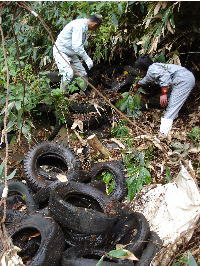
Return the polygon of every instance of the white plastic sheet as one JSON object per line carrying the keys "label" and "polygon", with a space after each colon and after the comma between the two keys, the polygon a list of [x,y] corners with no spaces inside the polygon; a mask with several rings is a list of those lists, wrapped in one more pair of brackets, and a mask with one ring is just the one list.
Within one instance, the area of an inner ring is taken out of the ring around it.
{"label": "white plastic sheet", "polygon": [[[137,196],[133,206],[134,210],[143,213],[149,222],[151,230],[156,232],[162,240],[165,247],[171,244],[176,243],[180,238],[184,236],[184,241],[189,241],[194,231],[195,224],[196,224],[200,216],[200,193],[195,181],[191,176],[184,166],[181,166],[181,170],[176,178],[170,183],[164,185],[158,184],[151,187],[147,187]],[[154,264],[152,265],[165,265],[167,264]]]}

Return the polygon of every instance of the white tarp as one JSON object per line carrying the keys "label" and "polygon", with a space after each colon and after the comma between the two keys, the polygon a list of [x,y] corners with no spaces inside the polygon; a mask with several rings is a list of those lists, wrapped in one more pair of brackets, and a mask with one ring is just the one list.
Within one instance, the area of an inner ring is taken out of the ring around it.
{"label": "white tarp", "polygon": [[165,247],[170,244],[175,243],[180,237],[184,235],[184,240],[189,241],[191,237],[194,230],[195,225],[200,216],[200,195],[199,190],[194,180],[188,172],[184,166],[181,166],[181,170],[176,178],[170,183],[163,185],[160,184],[147,187],[137,196],[133,206],[134,210],[143,213],[149,222],[151,230],[156,232],[162,240]]}

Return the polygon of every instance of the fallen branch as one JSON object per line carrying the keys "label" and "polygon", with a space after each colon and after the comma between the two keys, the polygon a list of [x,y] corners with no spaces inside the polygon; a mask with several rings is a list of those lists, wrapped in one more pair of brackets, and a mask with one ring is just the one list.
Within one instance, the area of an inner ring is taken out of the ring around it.
{"label": "fallen branch", "polygon": [[99,140],[95,134],[92,135],[87,138],[87,140],[88,144],[93,148],[96,153],[97,151],[104,155],[105,158],[110,158],[111,156],[107,148],[103,146],[103,145]]}

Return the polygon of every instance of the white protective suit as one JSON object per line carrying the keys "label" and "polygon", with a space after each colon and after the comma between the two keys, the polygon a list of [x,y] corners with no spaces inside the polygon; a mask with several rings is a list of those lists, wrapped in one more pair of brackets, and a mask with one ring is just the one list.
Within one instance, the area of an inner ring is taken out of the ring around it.
{"label": "white protective suit", "polygon": [[185,68],[178,65],[170,64],[158,63],[154,63],[149,66],[146,76],[138,82],[139,85],[143,85],[152,83],[157,84],[161,87],[170,87],[171,91],[167,108],[163,118],[161,120],[160,132],[167,135],[172,126],[173,120],[178,117],[178,113],[186,100],[195,84],[195,80],[194,76],[190,71]]}
{"label": "white protective suit", "polygon": [[[78,56],[84,60],[88,66],[94,64],[90,58],[87,54],[84,48],[85,43],[87,38],[88,25],[87,18],[82,19],[77,19],[72,21],[65,26],[58,36],[55,43],[59,50],[62,55],[62,57],[58,52],[57,48],[54,45],[53,50],[53,55],[59,70],[59,72],[62,76],[62,80],[63,82],[67,81],[70,82],[74,76],[74,70],[79,72],[82,76],[86,76],[87,74],[86,70],[82,65],[80,60],[79,60]],[[64,61],[63,56],[65,59]]]}

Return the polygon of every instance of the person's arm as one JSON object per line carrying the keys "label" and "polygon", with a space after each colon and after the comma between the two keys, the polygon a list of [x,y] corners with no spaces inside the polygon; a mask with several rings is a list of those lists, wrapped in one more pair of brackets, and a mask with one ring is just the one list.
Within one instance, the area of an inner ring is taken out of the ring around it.
{"label": "person's arm", "polygon": [[161,88],[160,104],[162,107],[166,107],[168,103],[168,96],[169,86],[171,83],[172,82],[170,74],[167,70],[163,68],[163,71],[160,71],[158,78],[158,82]]}
{"label": "person's arm", "polygon": [[151,71],[148,70],[146,76],[138,82],[138,85],[143,86],[147,84],[155,82],[154,81],[154,77],[151,72]]}
{"label": "person's arm", "polygon": [[78,56],[80,56],[86,63],[89,69],[92,68],[93,64],[93,62],[86,52],[83,45],[83,39],[82,41],[83,31],[83,27],[82,29],[81,25],[76,25],[73,27],[72,38],[72,48]]}
{"label": "person's arm", "polygon": [[133,91],[135,92],[141,87],[144,85],[151,83],[154,81],[153,77],[150,72],[147,71],[147,72],[146,76],[142,79],[138,81],[138,82],[134,88]]}

